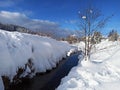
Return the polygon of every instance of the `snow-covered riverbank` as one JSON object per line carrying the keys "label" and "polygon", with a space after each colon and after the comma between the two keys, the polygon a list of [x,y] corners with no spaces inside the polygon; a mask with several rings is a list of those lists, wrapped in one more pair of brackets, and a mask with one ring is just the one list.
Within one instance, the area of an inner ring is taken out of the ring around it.
{"label": "snow-covered riverbank", "polygon": [[59,90],[119,90],[120,86],[120,42],[112,42],[105,40],[107,41],[102,41],[101,43],[96,45],[96,48],[93,49],[92,52],[91,56],[90,61],[84,61],[84,60],[79,62],[78,66],[74,67],[66,77],[62,79],[60,86],[56,89]]}
{"label": "snow-covered riverbank", "polygon": [[[16,74],[16,70],[17,72],[18,68],[26,68],[24,73],[21,75],[24,76],[32,72],[33,69],[34,71],[33,75],[37,72],[46,72],[46,70],[49,70],[56,66],[57,63],[64,57],[66,57],[67,53],[71,48],[71,47],[68,43],[64,42],[57,41],[53,39],[46,37],[42,37],[35,35],[26,34],[15,32],[9,32],[1,30],[0,31],[0,76],[8,76],[12,81],[12,79]],[[0,90],[4,90],[4,88],[1,77],[0,78]],[[28,64],[32,64],[32,68],[31,65],[27,65],[27,67],[24,65],[28,63]]]}

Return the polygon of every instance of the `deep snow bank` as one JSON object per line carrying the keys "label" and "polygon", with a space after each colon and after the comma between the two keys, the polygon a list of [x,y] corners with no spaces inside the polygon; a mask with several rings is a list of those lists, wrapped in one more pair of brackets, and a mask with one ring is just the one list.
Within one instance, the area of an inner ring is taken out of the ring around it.
{"label": "deep snow bank", "polygon": [[[65,57],[67,53],[71,48],[69,44],[64,42],[60,42],[50,38],[46,37],[41,37],[36,35],[24,34],[16,32],[9,32],[1,30],[0,31],[0,76],[5,75],[12,79],[15,74],[16,76],[16,72],[18,69],[18,67],[23,67],[24,69],[26,62],[27,64],[29,59],[31,63],[32,61],[32,68],[34,69],[34,73],[39,72],[44,72],[49,69],[53,69],[51,68],[56,67],[56,63],[57,63],[63,58],[61,57]],[[31,68],[27,66],[27,68],[24,74],[25,75],[30,72]],[[1,81],[2,81],[0,77],[0,90],[2,90],[3,86]]]}
{"label": "deep snow bank", "polygon": [[96,45],[94,49],[92,51],[90,61],[80,61],[78,66],[74,67],[70,72],[69,75],[62,79],[60,86],[56,89],[59,90],[114,90],[119,90],[120,86],[120,42],[112,42],[105,40],[107,41],[102,41],[101,43]]}

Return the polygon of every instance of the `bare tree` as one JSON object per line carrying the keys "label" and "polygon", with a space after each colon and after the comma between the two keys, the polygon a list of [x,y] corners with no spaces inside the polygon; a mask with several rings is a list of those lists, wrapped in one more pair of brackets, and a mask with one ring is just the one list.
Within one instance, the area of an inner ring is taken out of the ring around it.
{"label": "bare tree", "polygon": [[80,18],[79,25],[80,29],[83,30],[84,34],[85,49],[84,53],[85,57],[85,60],[88,60],[90,57],[90,53],[92,46],[91,42],[91,38],[94,32],[104,27],[106,23],[109,19],[111,17],[103,18],[102,17],[101,11],[95,8],[90,7],[86,9],[84,9],[84,10],[80,12],[79,10],[78,14],[79,12],[79,20]]}
{"label": "bare tree", "polygon": [[97,31],[95,31],[92,36],[91,39],[91,44],[97,44],[97,43],[101,42],[102,36],[101,32]]}
{"label": "bare tree", "polygon": [[117,41],[119,36],[117,32],[116,30],[115,32],[114,28],[111,32],[110,30],[108,37],[109,41]]}

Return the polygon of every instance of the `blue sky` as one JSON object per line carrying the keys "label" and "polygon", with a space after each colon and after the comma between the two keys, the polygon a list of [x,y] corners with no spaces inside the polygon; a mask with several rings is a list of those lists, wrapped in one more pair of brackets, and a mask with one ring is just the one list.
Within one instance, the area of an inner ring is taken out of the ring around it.
{"label": "blue sky", "polygon": [[111,15],[114,14],[114,17],[112,17],[106,26],[104,30],[104,33],[108,33],[106,32],[112,29],[115,29],[119,31],[120,33],[120,25],[119,21],[120,17],[120,0],[0,0],[0,11],[17,12],[20,14],[26,14],[24,15],[30,19],[45,20],[46,20],[50,22],[54,22],[60,25],[61,28],[72,29],[72,30],[76,29],[77,25],[75,23],[76,20],[78,20],[78,11],[82,10],[84,8],[88,5],[90,4],[101,10],[103,15],[106,17]]}

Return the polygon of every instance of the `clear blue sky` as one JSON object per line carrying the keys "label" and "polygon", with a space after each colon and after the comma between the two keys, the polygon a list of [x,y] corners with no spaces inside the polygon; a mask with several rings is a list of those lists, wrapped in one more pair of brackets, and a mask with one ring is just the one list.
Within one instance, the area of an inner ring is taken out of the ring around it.
{"label": "clear blue sky", "polygon": [[18,12],[23,13],[29,17],[29,18],[34,19],[47,20],[59,23],[60,24],[62,28],[75,29],[76,27],[74,23],[78,18],[78,11],[82,9],[88,5],[90,4],[96,7],[101,10],[104,16],[106,16],[106,17],[111,15],[114,14],[114,17],[112,17],[107,25],[104,30],[106,30],[105,33],[110,30],[113,29],[115,29],[119,31],[120,33],[120,0],[0,0],[0,10],[3,10],[13,12]]}

